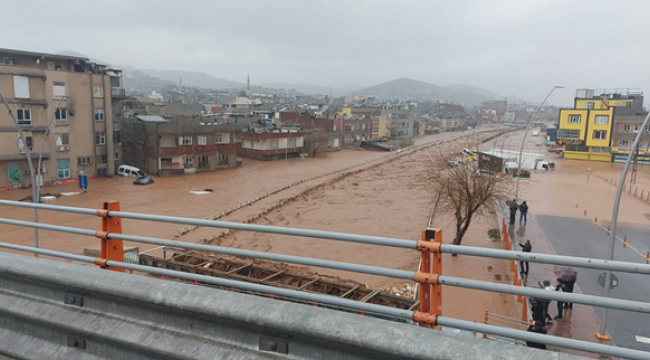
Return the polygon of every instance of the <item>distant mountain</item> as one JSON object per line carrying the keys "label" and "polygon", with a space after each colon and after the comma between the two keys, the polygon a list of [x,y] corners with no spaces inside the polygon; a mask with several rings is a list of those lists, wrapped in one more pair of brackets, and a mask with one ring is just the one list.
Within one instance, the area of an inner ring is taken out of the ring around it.
{"label": "distant mountain", "polygon": [[218,89],[222,90],[229,89],[241,89],[245,88],[245,84],[231,81],[214,77],[205,73],[190,71],[168,70],[157,70],[145,69],[140,71],[147,75],[167,81],[178,84],[181,79],[184,86],[196,87],[200,87],[208,89]]}
{"label": "distant mountain", "polygon": [[134,68],[125,69],[125,67],[121,67],[123,70],[123,83],[125,88],[132,90],[155,90],[167,86],[174,86],[178,84],[177,82],[175,83],[155,77],[146,74],[141,71]]}
{"label": "distant mountain", "polygon": [[285,90],[294,89],[298,92],[311,95],[330,95],[334,97],[351,95],[350,93],[361,88],[352,86],[346,87],[332,87],[309,85],[302,84],[280,83],[268,83],[266,84],[262,84],[263,87],[268,88]]}
{"label": "distant mountain", "polygon": [[424,82],[406,78],[402,78],[366,88],[354,91],[354,95],[376,96],[383,99],[408,100],[420,101],[433,100],[444,100],[457,102],[467,106],[479,105],[483,101],[500,98],[500,96],[487,90],[474,87],[467,85],[460,85],[440,86]]}

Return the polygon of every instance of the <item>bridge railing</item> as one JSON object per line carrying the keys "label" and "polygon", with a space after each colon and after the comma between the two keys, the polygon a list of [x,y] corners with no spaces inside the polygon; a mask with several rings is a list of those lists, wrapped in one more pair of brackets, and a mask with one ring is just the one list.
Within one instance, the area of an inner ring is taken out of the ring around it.
{"label": "bridge railing", "polygon": [[[442,274],[442,257],[443,253],[570,266],[650,275],[650,265],[616,261],[555,255],[516,252],[505,250],[443,244],[441,229],[423,229],[421,240],[414,240],[324,231],[167,216],[120,211],[119,202],[106,202],[101,209],[81,208],[0,200],[0,206],[40,209],[101,217],[102,230],[93,230],[4,218],[0,218],[1,224],[48,230],[99,238],[101,242],[101,256],[97,258],[45,249],[0,242],[2,248],[61,258],[89,264],[120,272],[127,270],[158,275],[308,301],[344,307],[368,313],[379,314],[433,328],[447,327],[519,340],[537,342],[559,347],[603,354],[629,359],[646,359],[650,356],[647,352],[529,332],[487,324],[482,324],[443,316],[441,309],[443,287],[449,286],[503,293],[546,300],[554,300],[642,313],[650,313],[650,303],[580,294],[553,292],[540,289],[461,278]],[[140,265],[125,262],[122,244],[124,240],[160,246],[165,246],[228,255],[239,256],[395,278],[418,282],[420,286],[420,298],[419,309],[414,311],[361,302],[329,295],[311,293],[266,285]],[[238,230],[294,236],[300,238],[312,238],[409,249],[419,252],[421,257],[421,268],[416,271],[411,271],[336,261],[184,242],[152,237],[122,234],[122,219],[149,221]]]}

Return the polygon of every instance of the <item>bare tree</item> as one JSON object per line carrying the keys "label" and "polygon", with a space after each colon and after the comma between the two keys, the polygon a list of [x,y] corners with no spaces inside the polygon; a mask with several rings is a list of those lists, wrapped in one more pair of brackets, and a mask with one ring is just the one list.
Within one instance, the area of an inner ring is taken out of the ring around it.
{"label": "bare tree", "polygon": [[433,190],[435,194],[439,194],[439,201],[436,212],[445,214],[455,219],[455,236],[452,244],[460,245],[473,219],[480,215],[485,215],[495,212],[496,200],[504,200],[512,193],[511,179],[505,174],[491,171],[479,170],[478,163],[478,155],[473,156],[476,161],[469,162],[455,149],[439,150],[431,152],[431,165],[427,170],[427,178],[429,185]]}

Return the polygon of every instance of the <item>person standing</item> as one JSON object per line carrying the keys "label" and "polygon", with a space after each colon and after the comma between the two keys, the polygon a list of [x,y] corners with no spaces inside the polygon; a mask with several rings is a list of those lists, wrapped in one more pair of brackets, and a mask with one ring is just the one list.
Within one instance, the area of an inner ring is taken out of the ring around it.
{"label": "person standing", "polygon": [[[569,293],[573,293],[574,288],[577,277],[573,277],[573,279],[569,281],[564,281],[563,284],[564,285],[562,290],[565,292]],[[573,303],[564,303],[564,309],[572,309],[572,307]]]}
{"label": "person standing", "polygon": [[[546,334],[547,332],[544,326],[543,322],[537,321],[535,321],[534,324],[530,325],[527,330],[527,332],[530,332],[542,334]],[[527,347],[540,349],[545,350],[546,350],[546,344],[529,341],[526,341],[526,343]]]}
{"label": "person standing", "polygon": [[545,321],[545,307],[544,303],[534,298],[529,299],[531,307],[532,317],[535,322],[540,322],[542,325]]}
{"label": "person standing", "polygon": [[590,178],[590,176],[592,171],[591,168],[588,168],[586,172],[587,178],[588,182]]}
{"label": "person standing", "polygon": [[[522,276],[525,275],[527,276],[529,271],[529,262],[527,261],[521,260],[520,263],[521,269],[520,273]],[[520,247],[522,247],[522,252],[530,253],[532,250],[532,245],[529,239],[526,239],[524,244],[519,244]]]}
{"label": "person standing", "polygon": [[516,201],[517,200],[513,200],[509,207],[510,213],[510,225],[514,225],[516,221],[516,214],[519,206],[518,205]]}
{"label": "person standing", "polygon": [[[565,303],[562,302],[558,300],[557,303],[557,309],[558,313],[554,318],[554,320],[562,320],[563,316],[563,311]],[[565,285],[565,284],[562,280],[558,278],[556,281],[555,291],[561,291],[559,290],[566,292]]]}
{"label": "person standing", "polygon": [[[545,316],[546,323],[551,324],[553,323],[553,319],[548,312],[548,311],[550,304],[553,300],[544,300]],[[543,283],[538,283],[539,286],[545,290],[550,291],[556,291],[556,289],[551,283],[549,280],[544,280]]]}
{"label": "person standing", "polygon": [[519,205],[520,217],[520,224],[522,221],[522,219],[525,225],[527,221],[527,213],[529,208],[525,200],[524,202],[523,200],[522,204]]}

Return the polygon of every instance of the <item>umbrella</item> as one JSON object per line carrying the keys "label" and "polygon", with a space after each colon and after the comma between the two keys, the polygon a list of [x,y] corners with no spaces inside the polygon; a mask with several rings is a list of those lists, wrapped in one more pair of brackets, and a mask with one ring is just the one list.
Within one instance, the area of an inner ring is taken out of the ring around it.
{"label": "umbrella", "polygon": [[577,276],[577,272],[570,266],[555,266],[554,268],[554,272],[558,279],[565,282],[571,282],[576,280]]}
{"label": "umbrella", "polygon": [[507,200],[506,203],[507,206],[511,208],[518,208],[519,205],[518,204],[515,200]]}

